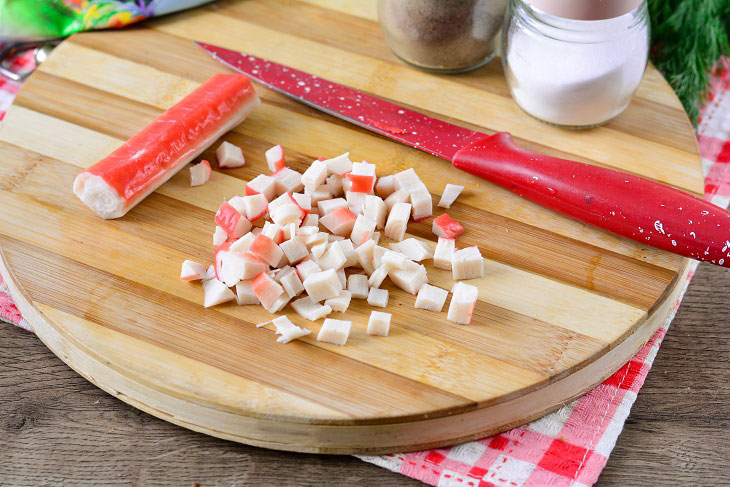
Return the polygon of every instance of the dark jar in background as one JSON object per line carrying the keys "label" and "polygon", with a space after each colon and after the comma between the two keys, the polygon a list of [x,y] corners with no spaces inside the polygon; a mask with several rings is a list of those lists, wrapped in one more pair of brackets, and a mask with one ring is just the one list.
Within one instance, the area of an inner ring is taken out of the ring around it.
{"label": "dark jar in background", "polygon": [[429,71],[452,73],[466,71],[477,68],[487,63],[495,56],[499,41],[498,37],[506,8],[507,0],[378,0],[378,17],[390,48],[396,56],[407,63]]}

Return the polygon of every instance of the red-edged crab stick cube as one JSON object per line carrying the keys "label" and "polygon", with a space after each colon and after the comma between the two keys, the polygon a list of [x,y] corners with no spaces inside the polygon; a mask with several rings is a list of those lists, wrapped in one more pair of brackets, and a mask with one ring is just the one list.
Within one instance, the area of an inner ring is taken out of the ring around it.
{"label": "red-edged crab stick cube", "polygon": [[190,167],[190,175],[191,187],[201,186],[208,182],[212,174],[212,170],[210,164],[207,160],[203,160],[198,164],[194,165]]}
{"label": "red-edged crab stick cube", "polygon": [[319,219],[319,222],[332,233],[343,237],[348,235],[351,233],[356,221],[356,217],[348,207],[340,207],[325,215]]}
{"label": "red-edged crab stick cube", "polygon": [[285,167],[286,163],[285,161],[283,149],[281,145],[277,145],[272,147],[265,152],[265,158],[270,171],[274,173]]}
{"label": "red-edged crab stick cube", "polygon": [[251,230],[252,226],[250,221],[227,202],[225,200],[221,205],[215,216],[215,221],[218,226],[224,230],[229,238],[236,239],[241,237]]}

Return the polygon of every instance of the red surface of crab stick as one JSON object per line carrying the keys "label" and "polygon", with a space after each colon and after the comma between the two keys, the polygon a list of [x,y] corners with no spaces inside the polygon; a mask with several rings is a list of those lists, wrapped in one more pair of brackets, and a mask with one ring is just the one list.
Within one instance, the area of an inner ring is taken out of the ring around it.
{"label": "red surface of crab stick", "polygon": [[259,100],[248,78],[240,74],[216,74],[154,120],[108,156],[79,174],[74,183],[73,192],[90,208],[104,219],[119,218],[171,177],[217,139],[243,121],[252,110],[259,104]]}

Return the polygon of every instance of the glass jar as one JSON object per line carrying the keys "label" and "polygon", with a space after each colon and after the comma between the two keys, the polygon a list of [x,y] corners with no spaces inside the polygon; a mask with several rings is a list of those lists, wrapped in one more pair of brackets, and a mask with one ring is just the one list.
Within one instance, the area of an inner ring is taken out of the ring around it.
{"label": "glass jar", "polygon": [[498,46],[498,34],[502,26],[507,0],[379,0],[378,5],[379,20],[389,46],[395,55],[407,63],[429,71],[453,73],[467,71],[484,65],[493,58]]}
{"label": "glass jar", "polygon": [[[525,112],[547,123],[570,128],[588,128],[604,124],[616,117],[627,107],[642,78],[647,64],[650,32],[648,9],[645,0],[635,2],[632,9],[609,18],[596,18],[580,11],[574,18],[561,17],[538,9],[535,4],[551,5],[549,0],[511,0],[505,24],[502,43],[502,62],[511,93],[515,101]],[[593,0],[596,5],[611,3]],[[560,15],[571,15],[564,8]]]}

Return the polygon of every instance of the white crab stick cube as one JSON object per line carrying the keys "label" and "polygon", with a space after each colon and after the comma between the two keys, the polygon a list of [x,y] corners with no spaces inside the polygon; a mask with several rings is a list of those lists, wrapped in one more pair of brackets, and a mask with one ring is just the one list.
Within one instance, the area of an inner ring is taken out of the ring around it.
{"label": "white crab stick cube", "polygon": [[474,246],[458,250],[453,254],[452,269],[453,279],[457,280],[479,278],[484,276],[484,264],[483,259],[478,247]]}
{"label": "white crab stick cube", "polygon": [[327,241],[312,245],[310,252],[312,256],[315,260],[321,259],[326,252],[329,246],[328,242]]}
{"label": "white crab stick cube", "polygon": [[213,279],[205,280],[202,284],[204,292],[204,307],[207,308],[233,300],[235,297],[234,293],[222,282],[214,278]]}
{"label": "white crab stick cube", "polygon": [[209,265],[204,276],[201,277],[201,280],[205,281],[206,280],[215,278],[215,267],[212,263],[211,265]]}
{"label": "white crab stick cube", "polygon": [[323,185],[328,174],[327,165],[324,161],[315,160],[306,171],[302,175],[301,181],[305,188],[314,189],[321,185]]}
{"label": "white crab stick cube", "polygon": [[366,272],[369,275],[373,273],[375,269],[374,262],[374,252],[376,245],[374,241],[370,240],[365,242],[361,245],[355,249],[358,259],[360,265]]}
{"label": "white crab stick cube", "polygon": [[248,195],[262,194],[266,197],[267,201],[272,201],[276,195],[276,181],[273,177],[261,174],[260,174],[245,185],[245,194]]}
{"label": "white crab stick cube", "polygon": [[215,221],[218,226],[224,230],[229,238],[239,238],[251,230],[252,225],[250,221],[231,205],[226,201],[224,201],[219,208],[215,216]]}
{"label": "white crab stick cube", "polygon": [[305,244],[298,238],[295,237],[283,242],[279,246],[284,253],[289,263],[292,265],[296,264],[308,256],[309,252]]}
{"label": "white crab stick cube", "polygon": [[348,207],[347,201],[343,198],[336,198],[332,199],[323,200],[318,202],[318,206],[320,213],[320,217],[326,215],[339,208]]}
{"label": "white crab stick cube", "polygon": [[347,176],[351,183],[350,190],[351,192],[372,194],[374,188],[376,176],[376,169],[375,164],[371,164],[364,161],[362,162],[352,164],[352,171]]}
{"label": "white crab stick cube", "polygon": [[334,311],[341,312],[345,312],[349,306],[351,301],[352,296],[350,291],[343,289],[337,297],[327,299],[324,303],[325,305],[330,307]]}
{"label": "white crab stick cube", "polygon": [[230,245],[229,250],[233,252],[248,252],[251,244],[255,238],[255,236],[253,233],[249,232],[235,241]]}
{"label": "white crab stick cube", "polygon": [[346,260],[343,266],[345,268],[355,266],[358,264],[358,260],[354,245],[351,240],[347,239],[343,239],[332,243],[335,245],[338,245],[342,250],[345,256]]}
{"label": "white crab stick cube", "polygon": [[412,204],[407,203],[396,203],[391,210],[385,226],[384,235],[392,240],[401,241],[405,234],[408,221],[410,217]]}
{"label": "white crab stick cube", "polygon": [[268,201],[264,194],[257,194],[243,197],[243,202],[245,209],[245,215],[248,220],[253,222],[261,217],[266,213],[268,206]]}
{"label": "white crab stick cube", "polygon": [[410,197],[408,192],[404,190],[397,190],[384,199],[388,213],[392,209],[395,204],[400,203],[405,203],[409,202]]}
{"label": "white crab stick cube", "polygon": [[184,260],[182,264],[181,269],[180,279],[184,281],[199,280],[206,276],[207,271],[204,265],[194,261],[190,260]]}
{"label": "white crab stick cube", "polygon": [[284,288],[265,272],[262,272],[254,278],[251,282],[252,289],[255,295],[257,296],[261,303],[267,310],[272,307],[280,296],[285,293]]}
{"label": "white crab stick cube", "polygon": [[276,194],[282,194],[286,192],[296,192],[302,190],[303,186],[301,180],[302,175],[298,172],[287,167],[283,167],[271,175],[275,182],[275,188]]}
{"label": "white crab stick cube", "polygon": [[258,298],[253,291],[251,281],[247,280],[248,281],[241,281],[235,285],[236,293],[236,300],[239,305],[248,305],[261,304]]}
{"label": "white crab stick cube", "polygon": [[308,226],[318,227],[319,223],[319,215],[310,213],[306,216],[302,222],[301,227]]}
{"label": "white crab stick cube", "polygon": [[307,235],[305,242],[306,245],[310,248],[318,244],[324,243],[328,243],[328,236],[329,236],[326,232],[322,232],[316,231],[318,232],[313,232]]}
{"label": "white crab stick cube", "polygon": [[342,288],[342,284],[334,269],[329,269],[323,271],[314,273],[310,275],[304,280],[303,284],[309,296],[313,302],[319,302],[326,299],[338,296]]}
{"label": "white crab stick cube", "polygon": [[281,249],[272,239],[261,233],[255,237],[254,241],[250,244],[249,252],[258,257],[268,264],[274,267],[277,267],[283,255],[283,251]]}
{"label": "white crab stick cube", "polygon": [[250,253],[239,253],[228,251],[221,251],[216,253],[216,262],[218,273],[218,278],[225,283],[228,287],[232,287],[240,281],[250,279],[262,272],[267,270],[268,266]]}
{"label": "white crab stick cube", "polygon": [[284,152],[281,145],[277,145],[272,147],[265,152],[265,157],[269,169],[272,173],[277,171],[283,168],[286,164],[284,156]]}
{"label": "white crab stick cube", "polygon": [[433,252],[427,244],[415,238],[409,238],[399,242],[390,243],[390,248],[403,254],[411,260],[418,262],[428,259],[433,258]]}
{"label": "white crab stick cube", "polygon": [[341,196],[344,192],[342,181],[340,177],[335,174],[332,174],[326,178],[325,184],[329,189],[330,193],[332,197],[336,197]]}
{"label": "white crab stick cube", "polygon": [[368,195],[367,193],[356,192],[347,190],[345,193],[345,196],[349,207],[352,212],[357,215],[364,211],[365,202]]}
{"label": "white crab stick cube", "polygon": [[315,321],[328,315],[332,312],[332,308],[328,306],[313,302],[308,296],[302,298],[292,302],[291,305],[295,312],[303,318],[311,321]]}
{"label": "white crab stick cube", "polygon": [[220,145],[216,151],[216,155],[218,162],[218,166],[221,168],[235,168],[245,166],[245,160],[241,148],[226,141]]}
{"label": "white crab stick cube", "polygon": [[423,185],[423,183],[416,173],[413,168],[409,168],[394,175],[394,186],[395,190],[404,190],[409,193],[414,190]]}
{"label": "white crab stick cube", "polygon": [[373,264],[376,269],[382,265],[382,258],[385,254],[388,249],[384,247],[376,245],[373,250]]}
{"label": "white crab stick cube", "polygon": [[415,308],[424,309],[436,312],[441,312],[449,291],[427,284],[423,284],[419,290],[417,296],[415,303]]}
{"label": "white crab stick cube", "polygon": [[365,241],[370,240],[375,229],[376,225],[376,221],[360,213],[357,217],[351,233],[350,238],[354,245],[358,246],[362,245]]}
{"label": "white crab stick cube", "polygon": [[279,206],[270,213],[271,219],[277,224],[283,226],[298,221],[302,216],[302,210],[298,205],[291,203],[285,204]]}
{"label": "white crab stick cube", "polygon": [[447,238],[439,237],[433,256],[434,262],[434,267],[442,269],[451,270],[455,249],[455,240]]}
{"label": "white crab stick cube", "polygon": [[367,299],[369,289],[368,282],[368,276],[360,274],[351,274],[347,279],[347,288],[350,292],[353,299]]}
{"label": "white crab stick cube", "polygon": [[[411,260],[405,255],[397,251],[385,249],[380,260],[380,264],[386,267],[387,271],[401,269],[405,269],[407,265],[411,263]],[[375,247],[377,249],[383,247]]]}
{"label": "white crab stick cube", "polygon": [[277,340],[277,342],[285,344],[293,340],[307,335],[311,333],[308,329],[299,327],[291,322],[287,316],[281,316],[273,319],[272,322],[276,329],[276,334],[281,335]]}
{"label": "white crab stick cube", "polygon": [[381,307],[387,307],[389,295],[388,291],[385,289],[374,288],[370,288],[367,299],[368,304],[372,306]]}
{"label": "white crab stick cube", "polygon": [[380,197],[384,199],[386,198],[395,191],[395,178],[391,175],[380,177],[377,181],[375,189],[375,193]]}
{"label": "white crab stick cube", "polygon": [[478,288],[474,286],[466,284],[462,282],[456,282],[452,288],[452,297],[448,312],[447,319],[459,324],[469,324],[478,298]]}
{"label": "white crab stick cube", "polygon": [[392,314],[390,313],[376,311],[372,311],[368,321],[367,331],[367,335],[388,336],[391,322]]}
{"label": "white crab stick cube", "polygon": [[321,201],[331,199],[332,197],[328,186],[324,185],[320,185],[313,189],[305,187],[304,194],[310,195],[311,205],[317,205]]}
{"label": "white crab stick cube", "polygon": [[461,193],[465,186],[455,185],[450,183],[446,185],[439,202],[437,206],[449,209],[453,203]]}
{"label": "white crab stick cube", "polygon": [[312,202],[310,196],[302,193],[290,193],[289,196],[293,203],[298,206],[301,211],[301,218],[305,218],[312,210]]}
{"label": "white crab stick cube", "polygon": [[337,270],[342,269],[347,260],[343,250],[336,242],[331,243],[322,257],[317,259],[318,264],[322,270],[332,269]]}
{"label": "white crab stick cube", "polygon": [[356,217],[349,208],[342,207],[334,210],[332,212],[320,217],[319,222],[333,234],[341,236],[346,236],[351,233],[355,223]]}
{"label": "white crab stick cube", "polygon": [[347,176],[347,173],[340,178],[344,194],[350,191],[352,184],[350,180]]}
{"label": "white crab stick cube", "polygon": [[268,207],[267,209],[270,215],[279,207],[286,204],[294,204],[290,197],[290,193],[283,193],[268,203]]}
{"label": "white crab stick cube", "polygon": [[352,171],[353,164],[349,158],[349,152],[348,152],[334,158],[323,161],[325,164],[329,173],[342,177],[348,172]]}
{"label": "white crab stick cube", "polygon": [[281,225],[267,221],[266,221],[262,229],[261,234],[267,236],[278,245],[280,243],[284,241],[283,229]]}
{"label": "white crab stick cube", "polygon": [[317,341],[328,342],[337,345],[345,345],[351,331],[352,321],[338,320],[326,318],[317,336]]}
{"label": "white crab stick cube", "polygon": [[280,283],[289,297],[292,298],[298,295],[304,291],[303,283],[299,277],[298,273],[292,269],[291,271],[279,277]]}
{"label": "white crab stick cube", "polygon": [[363,214],[376,222],[376,228],[380,229],[384,228],[388,210],[387,206],[383,200],[383,199],[375,195],[367,195],[365,201],[363,212]]}
{"label": "white crab stick cube", "polygon": [[379,288],[384,280],[388,275],[388,268],[384,265],[382,265],[375,269],[375,270],[371,275],[368,281],[369,288]]}
{"label": "white crab stick cube", "polygon": [[225,242],[228,238],[228,236],[225,230],[219,226],[216,226],[213,236],[213,245],[217,247],[218,246]]}
{"label": "white crab stick cube", "polygon": [[432,216],[433,212],[432,198],[430,193],[425,185],[422,185],[410,192],[410,201],[412,205],[412,212],[414,221],[419,221]]}
{"label": "white crab stick cube", "polygon": [[422,265],[417,264],[408,260],[407,265],[402,269],[393,269],[389,270],[388,274],[391,280],[395,285],[409,293],[415,295],[423,284],[428,283],[428,278],[426,268]]}
{"label": "white crab stick cube", "polygon": [[207,160],[203,160],[198,164],[194,165],[190,167],[190,179],[191,187],[194,187],[203,185],[210,180],[212,174],[212,170],[210,164]]}
{"label": "white crab stick cube", "polygon": [[293,222],[286,225],[282,229],[284,240],[289,240],[296,237],[299,226],[299,221]]}

